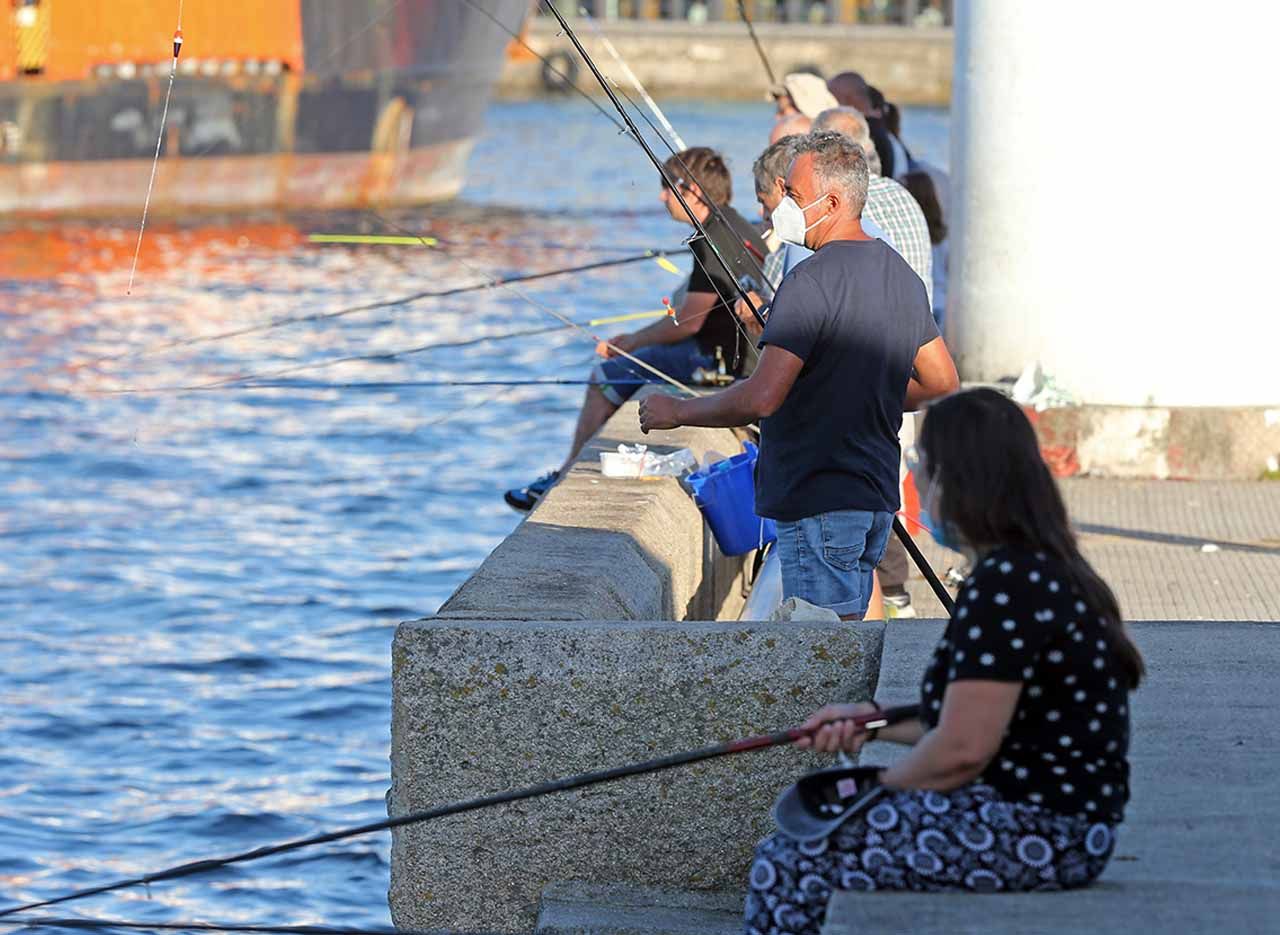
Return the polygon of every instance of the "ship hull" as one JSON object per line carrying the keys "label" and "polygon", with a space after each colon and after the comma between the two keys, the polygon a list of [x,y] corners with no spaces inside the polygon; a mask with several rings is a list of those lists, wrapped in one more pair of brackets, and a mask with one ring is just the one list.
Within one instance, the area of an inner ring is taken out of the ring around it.
{"label": "ship hull", "polygon": [[[173,89],[151,197],[151,211],[161,214],[262,209],[339,209],[420,204],[452,198],[463,187],[467,158],[483,125],[483,114],[504,60],[510,35],[461,0],[300,0],[298,60],[202,60],[184,55]],[[169,81],[167,64],[120,62],[96,65],[89,79],[46,81],[24,77],[0,83],[0,215],[12,217],[115,215],[139,211],[146,197]],[[495,17],[516,30],[525,10],[525,0],[479,0]]]}

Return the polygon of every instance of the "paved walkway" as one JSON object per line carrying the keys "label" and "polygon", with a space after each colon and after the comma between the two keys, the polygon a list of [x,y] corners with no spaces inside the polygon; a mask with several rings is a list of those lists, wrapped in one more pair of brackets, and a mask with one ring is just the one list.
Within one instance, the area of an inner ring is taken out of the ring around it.
{"label": "paved walkway", "polygon": [[[1280,733],[1276,728],[1275,672],[1280,665],[1280,624],[1156,622],[1137,623],[1132,631],[1148,663],[1149,680],[1133,695],[1132,797],[1115,855],[1097,887],[1073,894],[1035,894],[1025,897],[887,895],[841,899],[827,935],[885,931],[932,933],[1077,932],[1260,933],[1280,931],[1280,801],[1273,793],[1280,756]],[[941,621],[899,621],[888,625],[877,699],[888,705],[916,701],[920,674],[943,628]],[[894,744],[869,744],[863,762],[890,763],[905,751]]]}
{"label": "paved walkway", "polygon": [[[1203,620],[1280,621],[1280,482],[1193,482],[1116,480],[1082,478],[1060,481],[1086,556],[1118,594],[1125,617],[1131,620]],[[908,584],[919,617],[941,617],[941,606],[917,571]],[[960,561],[959,556],[937,547],[925,533],[916,538],[939,574]]]}

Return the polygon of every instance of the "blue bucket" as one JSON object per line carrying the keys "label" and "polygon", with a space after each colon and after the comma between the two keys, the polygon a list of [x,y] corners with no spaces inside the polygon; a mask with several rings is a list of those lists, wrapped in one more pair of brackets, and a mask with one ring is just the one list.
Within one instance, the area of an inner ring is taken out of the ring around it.
{"label": "blue bucket", "polygon": [[695,501],[709,524],[722,553],[727,556],[742,555],[776,540],[776,526],[773,520],[759,518],[755,512],[754,471],[759,451],[753,443],[746,442],[742,453],[720,461],[690,474],[687,479]]}

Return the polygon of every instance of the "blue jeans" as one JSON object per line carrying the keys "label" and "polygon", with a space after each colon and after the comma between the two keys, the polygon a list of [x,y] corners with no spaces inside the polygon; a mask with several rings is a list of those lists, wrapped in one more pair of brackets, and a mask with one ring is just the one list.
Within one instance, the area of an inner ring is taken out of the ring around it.
{"label": "blue jeans", "polygon": [[[633,352],[633,356],[644,361],[661,372],[681,382],[688,382],[697,368],[713,368],[716,363],[714,356],[703,351],[694,337],[673,344],[645,346]],[[598,387],[608,400],[619,407],[639,389],[636,380],[657,383],[663,382],[654,373],[639,366],[627,358],[619,356],[597,362],[592,369],[592,379],[604,383]],[[631,381],[610,385],[610,380]]]}
{"label": "blue jeans", "polygon": [[777,521],[777,546],[783,581],[783,599],[797,597],[815,605],[828,608],[842,616],[865,615],[872,590],[872,573],[883,556],[891,529],[893,513],[881,511],[843,510],[819,514],[796,522]]}

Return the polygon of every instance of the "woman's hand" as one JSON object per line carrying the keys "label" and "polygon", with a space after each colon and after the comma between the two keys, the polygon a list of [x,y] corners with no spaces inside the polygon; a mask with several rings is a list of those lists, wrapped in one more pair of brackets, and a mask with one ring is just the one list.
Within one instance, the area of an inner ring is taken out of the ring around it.
{"label": "woman's hand", "polygon": [[860,703],[827,705],[815,712],[801,725],[801,730],[812,731],[796,741],[796,746],[813,749],[818,752],[833,753],[843,751],[850,754],[856,754],[868,739],[869,732],[853,720],[854,716],[872,714],[879,710],[874,704],[867,702]]}

